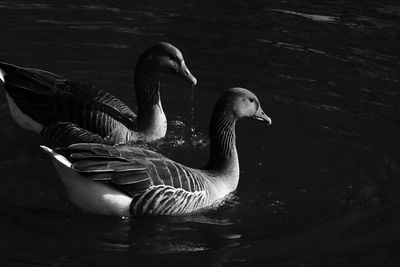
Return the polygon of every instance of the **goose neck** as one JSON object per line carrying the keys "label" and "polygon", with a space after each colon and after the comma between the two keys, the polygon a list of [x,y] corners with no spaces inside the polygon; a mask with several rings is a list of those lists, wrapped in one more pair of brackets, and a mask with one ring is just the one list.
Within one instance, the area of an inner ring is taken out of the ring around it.
{"label": "goose neck", "polygon": [[137,100],[138,110],[138,114],[141,111],[145,111],[146,107],[151,106],[157,105],[160,100],[160,93],[159,91],[160,87],[160,83],[158,79],[158,73],[148,69],[138,68],[135,75],[135,89]]}
{"label": "goose neck", "polygon": [[214,172],[219,176],[222,176],[230,180],[234,185],[232,186],[236,188],[239,173],[239,165],[238,156],[236,148],[236,140],[235,129],[236,119],[231,113],[216,110],[213,114],[210,125],[210,157],[207,169]]}
{"label": "goose neck", "polygon": [[138,65],[135,76],[135,87],[138,111],[137,118],[137,130],[148,140],[153,140],[161,138],[165,135],[167,124],[165,115],[161,104],[160,93],[160,82],[158,79],[158,73],[143,65]]}

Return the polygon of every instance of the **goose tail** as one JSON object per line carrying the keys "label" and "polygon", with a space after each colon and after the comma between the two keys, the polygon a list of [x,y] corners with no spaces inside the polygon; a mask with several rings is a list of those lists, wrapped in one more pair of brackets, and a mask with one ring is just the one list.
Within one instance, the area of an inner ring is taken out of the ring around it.
{"label": "goose tail", "polygon": [[3,85],[5,82],[5,73],[0,67],[0,81]]}
{"label": "goose tail", "polygon": [[1,66],[0,69],[0,90],[5,90],[4,85],[5,87],[5,78],[6,74],[5,74],[4,70],[1,69]]}
{"label": "goose tail", "polygon": [[119,190],[99,182],[92,181],[82,176],[71,168],[71,163],[67,158],[48,147],[41,145],[40,147],[51,157],[55,166],[64,185],[70,200],[82,209],[90,213],[106,215],[130,216],[130,206],[132,198]]}
{"label": "goose tail", "polygon": [[65,166],[66,167],[71,168],[72,164],[69,160],[62,155],[56,152],[50,148],[46,146],[42,145],[40,147],[51,157],[56,165],[61,164]]}

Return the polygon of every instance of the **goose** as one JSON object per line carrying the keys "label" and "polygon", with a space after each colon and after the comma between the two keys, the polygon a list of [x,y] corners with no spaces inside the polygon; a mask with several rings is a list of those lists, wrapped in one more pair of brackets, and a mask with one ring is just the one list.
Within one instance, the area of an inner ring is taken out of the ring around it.
{"label": "goose", "polygon": [[159,153],[141,148],[120,145],[116,146],[109,146],[104,144],[86,143],[73,144],[67,147],[53,150],[45,146],[41,146],[50,156],[72,202],[77,206],[90,213],[105,215],[114,215],[122,217],[148,215],[178,215],[202,211],[218,203],[227,195],[236,189],[239,179],[239,161],[236,147],[235,128],[236,121],[241,118],[250,117],[271,124],[271,120],[263,111],[257,96],[245,88],[233,88],[224,92],[215,105],[213,110],[209,129],[210,139],[210,155],[208,164],[202,169],[190,168],[165,157]]}
{"label": "goose", "polygon": [[167,121],[160,101],[160,74],[170,74],[179,76],[194,85],[198,82],[187,68],[181,52],[171,44],[164,42],[160,42],[143,52],[139,58],[135,71],[135,87],[138,111],[137,115],[123,102],[108,92],[94,87],[84,83],[66,79],[59,75],[39,69],[18,67],[7,63],[0,63],[0,85],[3,84],[11,114],[14,120],[23,128],[42,135],[60,146],[80,142],[93,142],[109,144],[127,143],[137,141],[151,141],[164,137],[167,129]]}

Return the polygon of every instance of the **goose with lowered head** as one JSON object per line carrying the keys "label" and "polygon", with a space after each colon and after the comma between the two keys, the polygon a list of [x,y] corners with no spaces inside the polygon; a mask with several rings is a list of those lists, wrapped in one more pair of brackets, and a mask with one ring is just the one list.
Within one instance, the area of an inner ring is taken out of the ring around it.
{"label": "goose with lowered head", "polygon": [[38,69],[18,67],[7,63],[0,63],[0,85],[3,83],[12,117],[21,127],[45,136],[58,145],[67,145],[79,142],[89,142],[113,144],[137,141],[151,141],[164,137],[167,129],[167,121],[161,103],[159,74],[167,74],[176,75],[195,85],[197,81],[187,68],[181,52],[175,47],[169,43],[161,42],[151,47],[142,53],[137,63],[135,71],[135,88],[138,110],[137,115],[123,102],[109,92],[97,89],[93,86],[63,78],[62,76]]}
{"label": "goose with lowered head", "polygon": [[239,160],[236,148],[235,125],[238,119],[247,117],[256,119],[271,124],[271,119],[264,113],[256,96],[248,90],[241,88],[233,88],[228,90],[219,98],[213,110],[209,129],[210,139],[210,155],[208,164],[203,169],[196,169],[188,167],[173,161],[156,152],[136,147],[118,146],[111,147],[103,144],[83,143],[56,150],[41,146],[50,155],[72,202],[86,211],[97,214],[124,216],[155,215],[176,215],[197,212],[208,208],[236,189],[239,181]]}

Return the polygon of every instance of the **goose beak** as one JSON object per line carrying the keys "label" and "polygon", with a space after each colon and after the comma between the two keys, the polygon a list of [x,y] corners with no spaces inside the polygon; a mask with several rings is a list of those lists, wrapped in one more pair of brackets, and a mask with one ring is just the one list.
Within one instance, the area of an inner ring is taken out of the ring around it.
{"label": "goose beak", "polygon": [[267,116],[264,112],[260,106],[257,111],[253,116],[253,118],[261,121],[266,122],[267,122],[269,126],[270,124],[271,126],[272,122],[271,118]]}
{"label": "goose beak", "polygon": [[186,80],[190,82],[193,86],[197,84],[197,79],[191,74],[184,61],[182,61],[181,64],[181,66],[177,74],[182,77]]}

